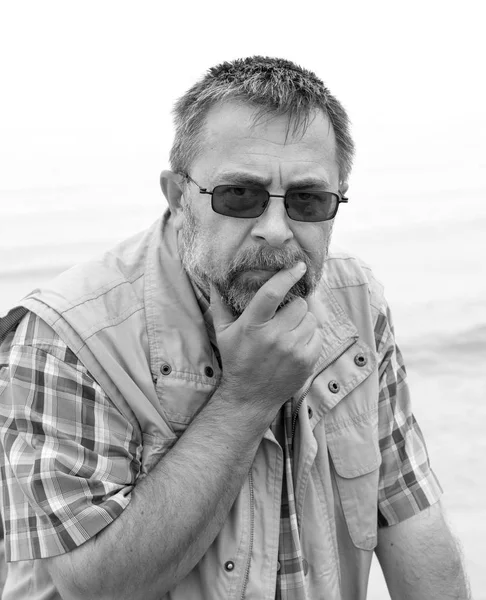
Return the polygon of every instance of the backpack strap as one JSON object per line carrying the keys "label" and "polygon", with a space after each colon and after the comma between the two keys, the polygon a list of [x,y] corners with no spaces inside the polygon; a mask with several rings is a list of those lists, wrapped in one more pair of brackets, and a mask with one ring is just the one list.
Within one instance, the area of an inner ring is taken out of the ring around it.
{"label": "backpack strap", "polygon": [[4,317],[0,317],[0,345],[7,336],[9,332],[13,330],[17,326],[20,321],[29,311],[25,308],[21,306],[17,306],[9,311]]}

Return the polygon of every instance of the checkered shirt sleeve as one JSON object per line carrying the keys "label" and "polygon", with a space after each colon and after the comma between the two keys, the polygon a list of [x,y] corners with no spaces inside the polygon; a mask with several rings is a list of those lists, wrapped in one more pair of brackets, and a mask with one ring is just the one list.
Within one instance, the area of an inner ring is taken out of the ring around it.
{"label": "checkered shirt sleeve", "polygon": [[438,501],[442,493],[442,489],[431,467],[424,438],[412,411],[407,375],[401,352],[396,343],[391,313],[384,301],[376,313],[375,330],[376,349],[378,356],[380,389],[379,394],[379,441],[382,459],[378,495],[378,526],[388,526],[396,524],[416,514]]}
{"label": "checkered shirt sleeve", "polygon": [[140,470],[141,447],[135,440],[133,428],[114,406],[77,358],[46,323],[32,313],[28,313],[14,332],[9,335],[0,348],[0,476],[0,510],[4,519],[7,562],[51,557],[74,549],[94,536],[120,515],[129,503],[130,494]]}

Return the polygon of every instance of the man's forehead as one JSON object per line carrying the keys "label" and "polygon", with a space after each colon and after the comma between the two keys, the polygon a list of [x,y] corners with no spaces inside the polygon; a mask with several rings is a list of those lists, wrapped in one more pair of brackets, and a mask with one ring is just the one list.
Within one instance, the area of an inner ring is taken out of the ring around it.
{"label": "man's forehead", "polygon": [[316,110],[310,117],[307,127],[295,127],[288,115],[260,114],[258,108],[239,102],[229,102],[213,108],[208,114],[202,138],[201,151],[196,162],[204,164],[204,170],[214,176],[226,172],[259,173],[264,177],[264,172],[275,168],[277,162],[290,175],[294,174],[302,177],[315,175],[316,169],[321,171],[321,175],[325,180],[325,173],[337,167],[335,138],[333,129],[326,115]]}
{"label": "man's forehead", "polygon": [[320,109],[316,108],[308,113],[294,114],[275,112],[256,105],[233,99],[214,105],[207,113],[203,129],[205,138],[209,141],[213,138],[232,137],[241,137],[258,138],[262,136],[277,143],[294,144],[308,137],[322,137],[335,142],[334,133],[331,123],[326,114]]}

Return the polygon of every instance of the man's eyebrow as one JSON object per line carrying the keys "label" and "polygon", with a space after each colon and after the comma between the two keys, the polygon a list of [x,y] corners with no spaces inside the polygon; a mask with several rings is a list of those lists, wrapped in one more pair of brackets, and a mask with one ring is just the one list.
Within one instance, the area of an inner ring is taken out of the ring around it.
{"label": "man's eyebrow", "polygon": [[[217,175],[218,185],[222,182],[237,185],[255,185],[267,188],[272,184],[271,178],[267,178],[257,174],[253,174],[242,172],[222,172]],[[327,179],[319,177],[305,177],[303,178],[297,178],[290,182],[287,189],[314,189],[325,190],[331,187]]]}
{"label": "man's eyebrow", "polygon": [[289,183],[288,189],[304,189],[325,190],[331,187],[329,182],[325,178],[315,177],[307,177],[300,179],[297,178]]}
{"label": "man's eyebrow", "polygon": [[223,172],[218,174],[216,178],[219,181],[224,181],[225,183],[229,183],[237,185],[257,185],[263,187],[268,187],[271,183],[271,179],[262,176],[257,174],[253,174],[244,172],[229,172]]}

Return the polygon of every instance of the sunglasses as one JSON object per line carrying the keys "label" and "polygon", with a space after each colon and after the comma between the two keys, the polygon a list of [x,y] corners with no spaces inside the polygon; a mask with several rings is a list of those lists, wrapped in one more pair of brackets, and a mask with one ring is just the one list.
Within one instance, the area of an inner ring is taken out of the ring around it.
{"label": "sunglasses", "polygon": [[302,190],[295,189],[287,191],[284,196],[271,194],[265,189],[254,187],[230,185],[218,185],[211,192],[197,184],[189,175],[184,173],[185,177],[199,188],[199,193],[211,195],[211,205],[214,212],[223,215],[238,218],[256,218],[263,214],[271,197],[284,198],[284,203],[287,214],[290,219],[303,222],[319,222],[333,219],[337,213],[340,203],[347,203],[348,199],[340,194],[326,191]]}

